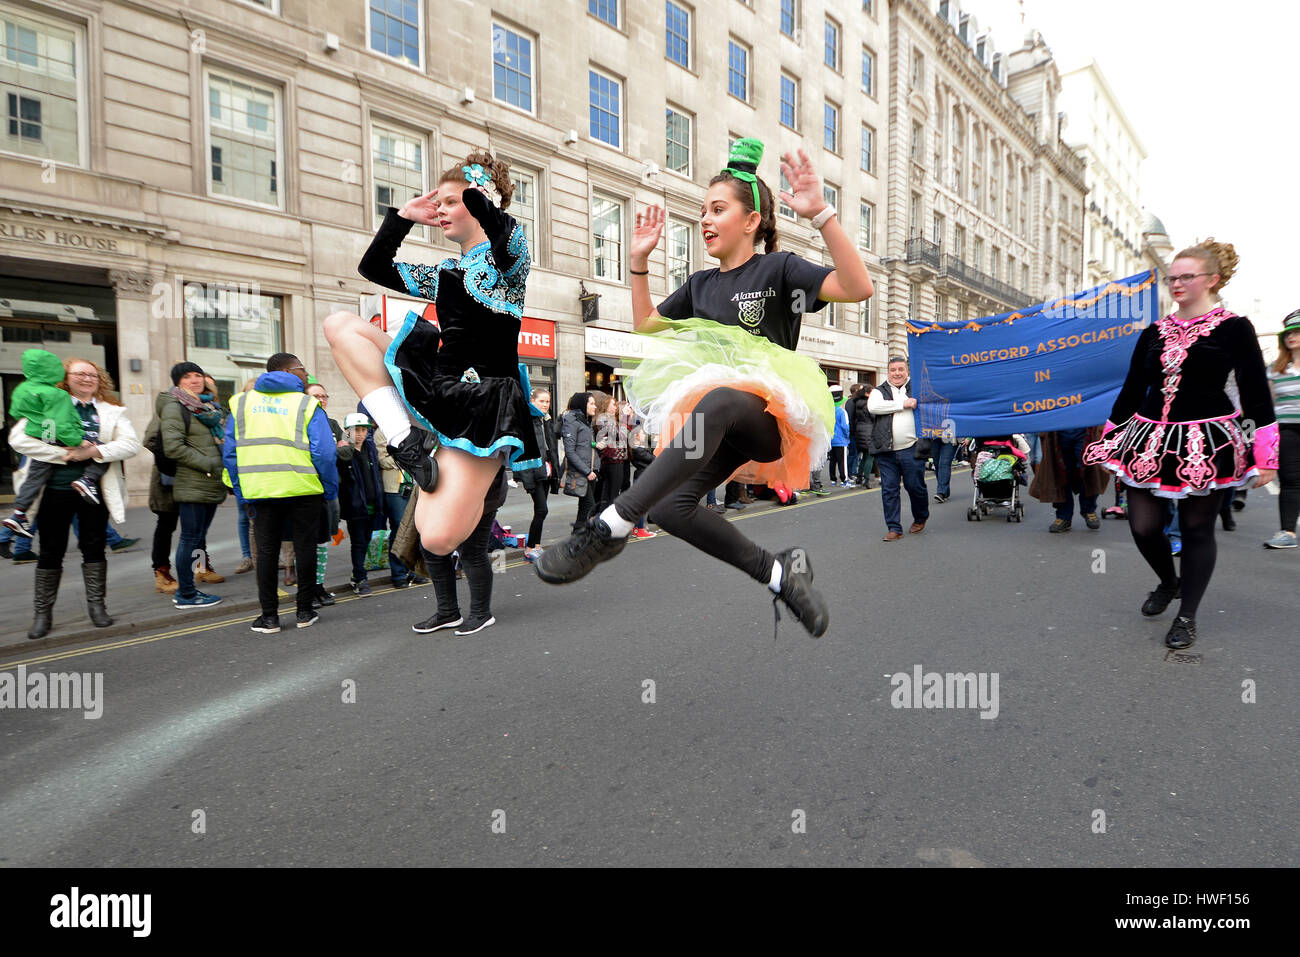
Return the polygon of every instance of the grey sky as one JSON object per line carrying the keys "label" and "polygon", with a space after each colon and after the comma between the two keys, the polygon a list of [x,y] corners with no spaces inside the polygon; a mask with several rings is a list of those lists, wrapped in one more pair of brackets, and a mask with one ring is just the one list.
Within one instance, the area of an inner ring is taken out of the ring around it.
{"label": "grey sky", "polygon": [[1292,232],[1300,223],[1300,70],[1294,50],[1300,34],[1300,4],[1290,0],[1185,0],[1176,4],[1146,0],[1094,0],[1084,5],[1061,0],[1024,0],[1025,26],[1016,0],[965,0],[961,6],[994,34],[995,50],[1008,53],[1019,46],[1025,29],[1038,28],[1064,71],[1096,60],[1149,153],[1142,167],[1141,204],[1164,221],[1176,251],[1208,235],[1234,244],[1242,263],[1223,296],[1231,309],[1250,316],[1260,331],[1280,328],[1281,317],[1300,306],[1300,293],[1288,250],[1297,247]]}

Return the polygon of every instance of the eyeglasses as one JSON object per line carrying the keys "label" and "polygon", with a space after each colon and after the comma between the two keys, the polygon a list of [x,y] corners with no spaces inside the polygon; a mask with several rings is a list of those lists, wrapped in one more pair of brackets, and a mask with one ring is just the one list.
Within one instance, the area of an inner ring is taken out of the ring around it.
{"label": "eyeglasses", "polygon": [[1181,275],[1172,275],[1165,277],[1164,281],[1167,285],[1171,286],[1176,283],[1187,283],[1195,278],[1212,275],[1213,274],[1183,274]]}
{"label": "eyeglasses", "polygon": [[71,377],[98,378],[98,372],[77,372],[68,374]]}

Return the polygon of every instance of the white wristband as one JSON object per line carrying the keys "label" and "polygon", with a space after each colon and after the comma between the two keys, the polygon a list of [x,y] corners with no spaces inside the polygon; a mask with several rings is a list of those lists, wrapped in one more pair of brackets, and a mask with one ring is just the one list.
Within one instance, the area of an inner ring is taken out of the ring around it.
{"label": "white wristband", "polygon": [[813,228],[819,230],[824,227],[831,218],[836,215],[835,209],[828,204],[822,211],[813,217],[810,221]]}

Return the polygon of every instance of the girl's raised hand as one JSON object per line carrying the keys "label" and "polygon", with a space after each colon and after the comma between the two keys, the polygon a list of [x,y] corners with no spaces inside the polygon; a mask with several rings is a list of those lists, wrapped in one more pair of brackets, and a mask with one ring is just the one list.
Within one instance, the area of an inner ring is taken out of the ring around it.
{"label": "girl's raised hand", "polygon": [[440,205],[436,189],[421,196],[411,199],[398,210],[398,214],[403,218],[425,225],[436,225]]}
{"label": "girl's raised hand", "polygon": [[664,223],[664,209],[658,205],[653,205],[637,214],[635,227],[630,246],[630,254],[632,258],[644,261],[656,247],[661,236]]}
{"label": "girl's raised hand", "polygon": [[821,182],[804,150],[798,150],[799,161],[797,164],[789,152],[782,155],[781,169],[791,186],[791,192],[780,191],[779,196],[783,202],[801,216],[810,218],[818,213],[827,205],[823,194]]}

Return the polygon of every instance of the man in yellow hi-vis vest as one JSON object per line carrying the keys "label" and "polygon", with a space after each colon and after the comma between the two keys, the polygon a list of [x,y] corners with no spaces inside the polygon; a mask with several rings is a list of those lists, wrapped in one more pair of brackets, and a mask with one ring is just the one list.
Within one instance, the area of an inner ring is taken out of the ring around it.
{"label": "man in yellow hi-vis vest", "polygon": [[222,458],[240,505],[249,510],[257,546],[256,572],[262,616],[252,627],[253,632],[272,634],[280,631],[276,578],[278,550],[287,531],[294,542],[297,578],[297,628],[307,627],[319,619],[312,606],[316,576],[316,543],[322,540],[323,503],[338,496],[338,483],[335,442],[324,410],[304,391],[308,376],[298,357],[280,352],[267,360],[267,372],[259,377],[253,389],[232,398]]}

